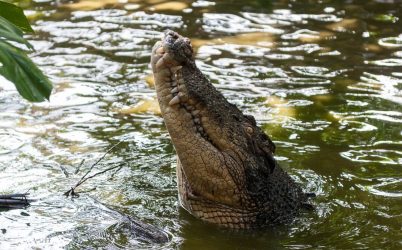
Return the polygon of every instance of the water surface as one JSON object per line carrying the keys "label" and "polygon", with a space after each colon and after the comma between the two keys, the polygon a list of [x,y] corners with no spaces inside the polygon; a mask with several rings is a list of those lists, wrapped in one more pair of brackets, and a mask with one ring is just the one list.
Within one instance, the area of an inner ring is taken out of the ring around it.
{"label": "water surface", "polygon": [[[74,1],[28,0],[18,2],[26,11],[37,33],[27,36],[36,49],[33,59],[52,80],[55,89],[49,102],[34,105],[23,100],[6,80],[0,78],[0,193],[20,193],[28,190],[38,201],[25,210],[0,211],[0,249],[79,249],[92,248],[221,249],[301,249],[312,248],[359,249],[402,249],[402,43],[402,4],[398,1],[202,1],[174,1],[88,0]],[[178,207],[175,174],[175,153],[157,106],[149,65],[151,47],[166,29],[173,29],[192,39],[197,52],[197,64],[222,93],[246,113],[252,114],[277,145],[277,160],[309,192],[316,192],[316,211],[304,213],[289,225],[257,232],[232,232],[202,223]],[[161,245],[148,243],[131,235],[121,224],[121,218],[106,207],[111,208],[163,229],[169,234],[170,242]],[[93,162],[116,142],[122,142],[94,171],[121,164],[123,168],[89,180],[79,191],[90,191],[73,200],[63,197],[62,193],[76,183]],[[86,163],[76,171],[83,158]]]}

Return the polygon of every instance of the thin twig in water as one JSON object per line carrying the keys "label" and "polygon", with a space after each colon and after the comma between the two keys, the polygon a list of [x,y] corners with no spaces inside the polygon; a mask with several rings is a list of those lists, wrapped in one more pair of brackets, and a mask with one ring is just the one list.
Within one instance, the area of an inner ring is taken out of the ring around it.
{"label": "thin twig in water", "polygon": [[75,172],[75,174],[78,174],[85,161],[85,159],[82,159],[82,160],[78,166]]}
{"label": "thin twig in water", "polygon": [[113,170],[117,168],[121,168],[123,166],[123,162],[122,164],[117,165],[106,169],[102,171],[96,173],[79,181],[76,186],[80,185],[87,180],[95,177],[98,175],[105,173],[105,172]]}
{"label": "thin twig in water", "polygon": [[67,179],[69,177],[69,173],[68,172],[64,166],[60,165],[60,168],[64,174]]}
{"label": "thin twig in water", "polygon": [[122,169],[124,165],[122,164],[120,164],[120,168],[118,168],[112,173],[110,177],[113,178],[114,178],[114,177],[116,174],[118,172]]}
{"label": "thin twig in water", "polygon": [[104,159],[106,155],[112,151],[115,147],[119,145],[122,141],[121,141],[117,143],[107,150],[102,157],[100,157],[94,164],[93,163],[89,169],[84,175],[78,183],[80,183],[93,169],[98,163]]}
{"label": "thin twig in water", "polygon": [[[84,174],[74,187],[71,187],[70,190],[67,191],[63,194],[66,196],[78,196],[78,195],[75,191],[75,189],[87,180],[111,170],[121,167],[122,167],[122,164],[108,168],[102,171],[96,173],[88,177],[87,176],[93,169],[96,165],[100,163],[106,156],[109,153],[117,146],[123,141],[120,141],[107,150],[104,155],[99,158],[94,164],[92,164],[88,171]],[[82,161],[79,167],[83,164],[83,161]]]}

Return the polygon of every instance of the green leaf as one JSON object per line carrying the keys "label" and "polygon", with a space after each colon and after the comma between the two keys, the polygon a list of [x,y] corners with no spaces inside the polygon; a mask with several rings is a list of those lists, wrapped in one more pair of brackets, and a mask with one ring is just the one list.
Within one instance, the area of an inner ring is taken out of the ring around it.
{"label": "green leaf", "polygon": [[0,40],[0,63],[2,64],[0,67],[0,74],[10,81],[14,83],[21,96],[30,101],[35,102],[40,102],[48,99],[52,90],[52,85],[48,79],[27,56],[25,52],[5,42]]}
{"label": "green leaf", "polygon": [[1,17],[0,18],[0,41],[2,37],[3,39],[16,42],[21,43],[27,46],[28,48],[33,49],[33,47],[28,41],[23,38],[23,32],[16,26],[9,22],[5,19]]}
{"label": "green leaf", "polygon": [[21,29],[26,32],[33,32],[33,30],[29,23],[28,19],[26,17],[23,12],[23,9],[13,4],[2,1],[0,1],[0,16],[6,19]]}

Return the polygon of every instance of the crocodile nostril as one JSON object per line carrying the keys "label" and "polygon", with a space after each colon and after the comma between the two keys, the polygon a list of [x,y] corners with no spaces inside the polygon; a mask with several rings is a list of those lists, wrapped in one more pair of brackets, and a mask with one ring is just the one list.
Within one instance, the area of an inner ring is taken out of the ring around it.
{"label": "crocodile nostril", "polygon": [[179,38],[179,36],[176,32],[172,31],[168,31],[166,34],[167,37],[168,35],[171,39],[175,40]]}

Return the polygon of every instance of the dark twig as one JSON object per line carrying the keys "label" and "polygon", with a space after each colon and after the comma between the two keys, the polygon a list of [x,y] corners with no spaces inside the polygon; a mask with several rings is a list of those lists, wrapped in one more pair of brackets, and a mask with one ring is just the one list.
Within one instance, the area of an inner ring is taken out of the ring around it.
{"label": "dark twig", "polygon": [[30,201],[31,202],[35,200],[29,199],[27,199],[27,195],[29,195],[28,193],[22,194],[18,193],[16,194],[12,194],[0,195],[0,208],[21,208],[30,205]]}
{"label": "dark twig", "polygon": [[77,168],[75,172],[75,174],[78,174],[85,161],[85,159],[82,159],[82,160]]}
{"label": "dark twig", "polygon": [[[95,163],[91,165],[89,169],[81,178],[74,187],[72,187],[67,191],[63,194],[66,196],[73,196],[71,197],[78,196],[78,195],[75,191],[75,189],[89,179],[93,178],[98,175],[102,174],[106,172],[123,166],[120,164],[116,166],[111,167],[87,177],[87,176],[94,168],[97,165],[105,158],[107,154],[111,152],[115,147],[119,145],[122,141],[120,141],[107,150],[104,154],[104,155],[99,158]],[[84,160],[80,162],[79,169],[84,162]]]}
{"label": "dark twig", "polygon": [[114,178],[114,177],[116,174],[118,172],[122,169],[124,165],[122,164],[120,164],[120,168],[118,168],[112,173],[110,177],[113,178]]}
{"label": "dark twig", "polygon": [[[93,163],[89,169],[84,175],[78,183],[80,183],[93,169],[96,165],[104,159],[106,155],[112,151],[115,147],[119,145],[122,141],[121,141],[117,143],[107,150],[102,157],[100,157],[94,164]],[[77,187],[76,185],[75,187]]]}
{"label": "dark twig", "polygon": [[121,168],[123,166],[123,162],[122,164],[117,165],[106,169],[102,171],[96,173],[92,175],[80,180],[76,185],[75,187],[76,187],[80,185],[87,180],[95,177],[106,172],[113,170],[117,168]]}
{"label": "dark twig", "polygon": [[24,198],[28,195],[30,194],[28,193],[22,194],[16,193],[18,194],[12,194],[0,195],[0,199],[9,199],[20,198]]}
{"label": "dark twig", "polygon": [[64,166],[60,165],[60,169],[61,169],[65,176],[66,177],[68,178],[69,177],[69,173],[68,172]]}

